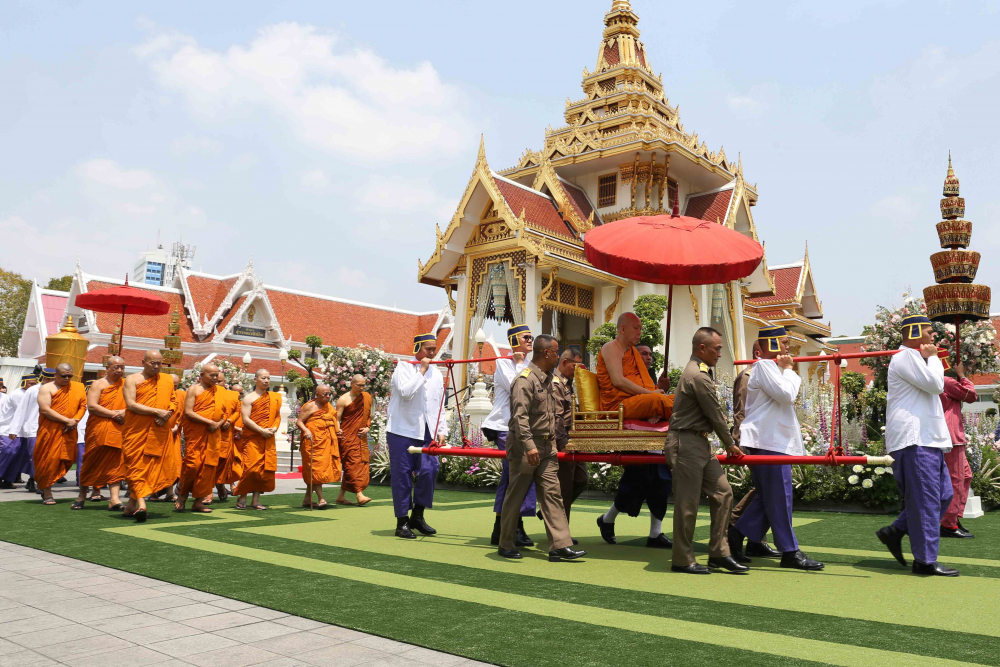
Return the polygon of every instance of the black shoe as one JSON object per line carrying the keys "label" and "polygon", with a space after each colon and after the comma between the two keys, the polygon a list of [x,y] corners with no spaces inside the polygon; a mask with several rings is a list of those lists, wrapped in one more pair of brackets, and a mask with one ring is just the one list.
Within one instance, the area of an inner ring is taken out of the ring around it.
{"label": "black shoe", "polygon": [[825,567],[824,563],[810,559],[800,550],[787,552],[782,554],[781,563],[781,567],[811,571],[820,570]]}
{"label": "black shoe", "polygon": [[970,535],[972,535],[971,531],[970,531],[962,525],[961,521],[960,520],[956,520],[957,524],[957,527],[961,530],[969,534]]}
{"label": "black shoe", "polygon": [[748,572],[750,568],[745,565],[739,563],[730,556],[724,557],[710,557],[708,560],[708,568],[722,568],[733,573],[744,574]]}
{"label": "black shoe", "polygon": [[614,523],[606,523],[604,520],[603,515],[600,515],[596,521],[603,539],[609,544],[616,544],[617,542],[615,534],[615,530]]}
{"label": "black shoe", "polygon": [[582,550],[575,550],[570,547],[565,547],[554,551],[550,551],[548,555],[548,560],[551,562],[558,562],[566,560],[573,560],[586,555],[586,551]]}
{"label": "black shoe", "polygon": [[783,553],[771,547],[765,542],[752,542],[747,540],[745,551],[745,555],[749,557],[776,558],[780,557]]}
{"label": "black shoe", "polygon": [[29,478],[25,487],[25,491],[30,492],[37,492],[37,486],[35,482],[34,478]]}
{"label": "black shoe", "polygon": [[941,525],[940,532],[940,538],[947,538],[973,539],[974,535],[960,528],[947,528]]}
{"label": "black shoe", "polygon": [[499,555],[505,558],[512,559],[522,559],[521,553],[515,549],[516,550],[509,550],[499,547],[498,552]]}
{"label": "black shoe", "polygon": [[406,539],[416,539],[416,537],[410,529],[408,525],[405,523],[395,529],[395,536]]}
{"label": "black shoe", "polygon": [[410,530],[415,529],[419,532],[425,535],[434,535],[437,531],[427,524],[423,517],[424,508],[420,506],[415,506],[411,513],[408,523]]}
{"label": "black shoe", "polygon": [[671,571],[690,574],[711,574],[711,571],[706,567],[698,563],[687,566],[683,566],[671,565]]}
{"label": "black shoe", "polygon": [[515,547],[534,547],[535,544],[526,533],[523,524],[523,520],[519,519],[518,527],[515,536]]}
{"label": "black shoe", "polygon": [[493,529],[490,540],[491,545],[498,546],[499,544],[501,532],[501,520],[499,515],[497,515],[495,521]]}
{"label": "black shoe", "polygon": [[648,537],[646,543],[646,547],[664,549],[672,549],[673,544],[671,540],[661,533],[655,538]]}
{"label": "black shoe", "polygon": [[912,570],[913,574],[957,577],[961,573],[956,569],[945,567],[936,562],[927,564],[919,563],[915,561],[912,566]]}
{"label": "black shoe", "polygon": [[15,487],[13,483],[5,479],[1,480],[0,481],[0,489],[14,489]]}
{"label": "black shoe", "polygon": [[572,542],[574,546],[578,545],[579,543],[578,539],[572,538]]}
{"label": "black shoe", "polygon": [[65,477],[60,477],[57,481],[56,483],[62,484],[67,482],[67,478]]}
{"label": "black shoe", "polygon": [[905,532],[890,524],[876,531],[877,538],[882,542],[901,565],[905,567],[907,563],[903,555],[901,543]]}
{"label": "black shoe", "polygon": [[745,536],[731,524],[728,529],[728,543],[732,559],[739,563],[747,564],[753,561],[743,553],[743,544]]}
{"label": "black shoe", "polygon": [[145,523],[148,517],[148,513],[146,509],[142,509],[137,511],[133,515],[137,523]]}

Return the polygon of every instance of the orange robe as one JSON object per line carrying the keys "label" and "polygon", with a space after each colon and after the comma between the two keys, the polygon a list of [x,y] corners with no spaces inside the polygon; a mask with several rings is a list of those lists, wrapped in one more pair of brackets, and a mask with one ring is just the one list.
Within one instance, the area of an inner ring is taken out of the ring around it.
{"label": "orange robe", "polygon": [[[99,416],[95,413],[91,413],[88,419],[85,434],[85,452],[83,457],[80,482],[81,486],[98,487],[119,483],[125,479],[126,471],[122,448],[122,425],[109,418]],[[98,402],[101,407],[111,411],[124,410],[126,406],[123,393],[124,378],[115,383],[111,384],[102,391]]]}
{"label": "orange robe", "polygon": [[[64,423],[50,419],[40,412],[33,456],[35,481],[40,489],[47,489],[67,473],[75,462],[77,454],[77,427],[64,432]],[[82,383],[71,381],[52,395],[51,409],[61,415],[80,420],[86,412],[86,391]]]}
{"label": "orange robe", "polygon": [[[249,493],[274,491],[275,486],[275,473],[277,469],[277,461],[274,437],[266,438],[246,427],[242,436],[243,474],[234,490],[235,495],[244,495]],[[282,400],[280,392],[269,392],[254,401],[251,407],[251,420],[261,428],[277,427],[280,422],[280,411]]]}
{"label": "orange robe", "polygon": [[337,482],[342,478],[337,435],[337,426],[335,406],[333,402],[329,402],[325,407],[317,409],[304,424],[312,434],[312,440],[303,440],[301,447],[303,481],[307,484],[323,484]]}
{"label": "orange robe", "polygon": [[[130,498],[145,498],[160,489],[164,453],[173,440],[169,429],[169,420],[162,425],[156,425],[154,415],[143,415],[127,410],[122,430],[122,441]],[[181,409],[176,403],[176,394],[171,375],[161,373],[156,377],[144,381],[136,386],[136,403],[158,409],[177,411]]]}
{"label": "orange robe", "polygon": [[359,430],[370,425],[372,398],[368,392],[364,392],[342,410],[341,429],[344,438],[340,445],[340,455],[344,470],[342,489],[349,492],[358,493],[364,490],[369,484],[369,460],[370,456],[367,437],[358,435]]}
{"label": "orange robe", "polygon": [[161,476],[157,490],[167,489],[179,480],[182,460],[182,447],[181,428],[174,434],[173,429],[178,423],[182,423],[182,417],[186,396],[186,391],[177,389],[175,393],[177,408],[168,423],[171,433],[171,440],[165,448],[161,468]]}
{"label": "orange robe", "polygon": [[[668,420],[672,413],[674,397],[656,393],[633,395],[614,387],[602,356],[599,352],[596,367],[600,391],[601,411],[616,411],[621,403],[624,407],[624,418],[643,420],[657,417],[661,420]],[[622,370],[625,378],[651,391],[656,389],[656,384],[652,379],[636,348],[634,346],[623,355]]]}
{"label": "orange robe", "polygon": [[[221,429],[209,432],[207,425],[184,418],[185,450],[180,479],[180,495],[184,496],[192,494],[196,499],[210,496],[214,487],[220,458],[221,436]],[[223,414],[225,399],[219,392],[219,387],[214,386],[197,396],[194,405],[194,411],[201,416],[215,422],[219,421]]]}
{"label": "orange robe", "polygon": [[239,446],[243,443],[235,438],[235,429],[242,426],[241,415],[241,407],[242,403],[238,392],[221,387],[217,388],[223,400],[223,418],[233,423],[229,429],[221,432],[220,451],[220,459],[217,466],[217,484],[233,484],[239,481],[243,471],[242,456]]}

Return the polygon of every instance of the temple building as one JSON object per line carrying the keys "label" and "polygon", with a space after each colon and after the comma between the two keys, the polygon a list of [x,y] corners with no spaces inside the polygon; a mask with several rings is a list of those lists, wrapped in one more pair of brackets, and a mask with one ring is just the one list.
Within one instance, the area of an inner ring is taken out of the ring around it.
{"label": "temple building", "polygon": [[[123,356],[130,372],[140,368],[144,350],[162,350],[170,323],[175,317],[179,325],[181,358],[175,366],[185,370],[219,357],[240,363],[246,353],[251,355],[250,371],[266,367],[276,385],[281,379],[280,350],[296,350],[307,353],[306,336],[318,335],[326,346],[354,347],[363,344],[382,349],[400,358],[412,356],[412,337],[419,333],[434,332],[438,337],[439,357],[449,353],[453,317],[447,305],[439,311],[415,312],[347,300],[266,284],[250,262],[239,274],[220,276],[193,271],[179,264],[168,283],[163,286],[139,283],[132,286],[153,293],[170,304],[169,313],[159,316],[125,316]],[[89,275],[77,264],[69,293],[33,288],[19,346],[19,356],[26,361],[45,360],[45,336],[57,333],[70,316],[79,333],[90,341],[84,370],[87,378],[96,377],[114,333],[120,325],[120,315],[83,310],[74,304],[78,294],[124,284],[125,280]],[[284,370],[304,371],[293,362],[287,362]],[[23,372],[13,368],[10,373],[20,376]]]}
{"label": "temple building", "polygon": [[[583,70],[581,99],[566,101],[564,126],[547,130],[541,150],[527,150],[514,167],[496,171],[488,163],[483,140],[467,186],[456,211],[444,230],[437,229],[434,249],[426,262],[418,262],[418,281],[445,289],[454,314],[453,357],[474,357],[475,335],[485,320],[528,324],[533,331],[554,334],[564,346],[584,344],[595,328],[628,310],[638,296],[652,293],[666,295],[668,287],[623,279],[592,267],[585,258],[583,238],[591,228],[636,215],[668,215],[677,203],[681,214],[724,225],[758,241],[758,232],[752,210],[758,199],[758,186],[746,181],[741,159],[731,160],[722,148],[712,152],[697,134],[686,129],[665,95],[661,76],[654,73],[645,44],[639,39],[638,18],[627,0],[615,0],[605,18],[594,70]],[[750,277],[726,284],[675,287],[669,363],[681,367],[690,356],[689,341],[697,326],[713,326],[723,333],[726,352],[719,369],[732,376],[734,358],[747,358],[759,327],[780,323],[789,330],[793,353],[805,355],[834,350],[819,339],[829,335],[806,249],[801,260],[768,268],[767,257]],[[799,369],[804,376],[816,372],[810,365]]]}

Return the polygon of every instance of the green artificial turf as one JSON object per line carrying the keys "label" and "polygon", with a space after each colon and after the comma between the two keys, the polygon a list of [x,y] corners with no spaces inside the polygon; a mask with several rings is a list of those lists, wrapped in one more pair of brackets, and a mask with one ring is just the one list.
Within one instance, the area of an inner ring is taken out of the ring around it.
{"label": "green artificial turf", "polygon": [[[750,575],[697,577],[670,573],[670,553],[642,547],[649,516],[618,518],[618,546],[601,542],[593,519],[608,504],[587,500],[574,505],[571,528],[590,555],[580,562],[551,564],[544,559],[544,531],[534,519],[525,523],[539,545],[517,563],[500,559],[487,543],[493,520],[491,497],[476,493],[438,492],[427,519],[440,530],[438,536],[406,541],[392,537],[394,525],[388,488],[372,487],[373,506],[309,512],[299,507],[301,496],[272,496],[268,512],[235,512],[224,502],[212,516],[171,513],[169,505],[150,503],[150,521],[142,527],[96,506],[70,513],[68,500],[47,508],[34,501],[0,504],[0,539],[106,565],[295,614],[489,662],[514,666],[561,662],[577,665],[731,664],[859,663],[918,664],[976,663],[1000,666],[1000,625],[995,601],[1000,590],[1000,514],[967,523],[977,540],[943,540],[941,561],[961,568],[960,579],[918,578],[896,564],[873,535],[891,517],[813,512],[796,514],[796,531],[803,550],[828,564],[821,574],[780,569],[774,560],[756,558]],[[695,540],[707,540],[707,517],[700,517]],[[702,562],[706,547],[697,543]]]}

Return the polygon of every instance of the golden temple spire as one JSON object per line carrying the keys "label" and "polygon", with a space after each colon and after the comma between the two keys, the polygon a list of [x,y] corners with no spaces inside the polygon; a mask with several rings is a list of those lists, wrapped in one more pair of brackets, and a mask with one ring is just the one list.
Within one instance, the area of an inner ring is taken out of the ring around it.
{"label": "golden temple spire", "polygon": [[952,164],[951,155],[949,150],[948,167],[947,175],[944,182],[943,195],[945,197],[956,197],[960,194],[959,184],[959,180],[955,174]]}

